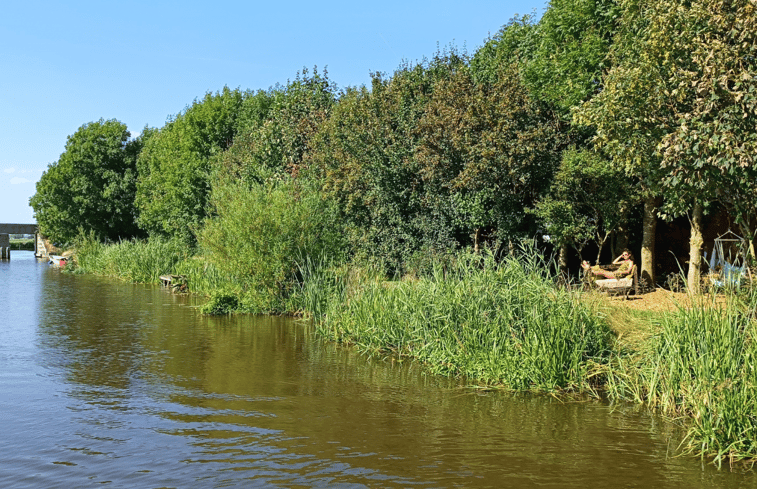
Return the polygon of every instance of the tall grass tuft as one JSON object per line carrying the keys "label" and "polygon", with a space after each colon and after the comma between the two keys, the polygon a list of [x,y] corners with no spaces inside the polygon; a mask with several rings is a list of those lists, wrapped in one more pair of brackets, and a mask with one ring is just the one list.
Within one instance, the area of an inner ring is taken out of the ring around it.
{"label": "tall grass tuft", "polygon": [[749,304],[732,295],[724,306],[718,306],[712,298],[694,300],[691,306],[662,317],[659,332],[652,340],[647,348],[634,356],[616,356],[609,365],[608,380],[608,392],[615,398],[645,402],[669,415],[688,418],[687,424],[689,429],[683,449],[710,457],[718,464],[757,457],[757,372],[754,367],[757,356],[754,318],[751,314]]}
{"label": "tall grass tuft", "polygon": [[158,283],[160,275],[174,273],[177,264],[188,257],[190,252],[186,246],[178,241],[153,238],[143,241],[134,240],[108,244],[99,243],[91,233],[90,235],[79,235],[75,243],[75,260],[77,272],[82,273],[89,273],[106,276],[115,277],[132,282],[147,283]]}
{"label": "tall grass tuft", "polygon": [[389,352],[422,360],[435,373],[464,376],[474,381],[516,389],[578,389],[588,386],[592,361],[604,356],[608,346],[609,330],[606,324],[581,303],[576,292],[555,287],[548,267],[532,252],[509,257],[499,264],[491,254],[479,255],[463,254],[449,267],[436,267],[429,276],[409,281],[385,281],[374,278],[336,289],[340,293],[330,301],[317,325],[321,333],[335,340],[353,344],[366,351]]}

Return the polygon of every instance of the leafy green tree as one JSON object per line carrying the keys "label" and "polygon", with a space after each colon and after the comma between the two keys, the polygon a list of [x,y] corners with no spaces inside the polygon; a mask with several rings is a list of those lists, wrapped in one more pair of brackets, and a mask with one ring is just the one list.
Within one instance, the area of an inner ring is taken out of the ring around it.
{"label": "leafy green tree", "polygon": [[533,13],[521,16],[516,16],[508,21],[494,36],[489,39],[476,52],[470,61],[471,76],[477,84],[491,84],[496,82],[503,67],[515,64],[522,66],[533,57],[539,43],[537,15]]}
{"label": "leafy green tree", "polygon": [[254,98],[266,96],[266,108],[235,137],[234,144],[217,159],[218,177],[222,179],[240,180],[252,183],[259,183],[274,175],[288,174],[296,177],[311,167],[314,139],[321,125],[328,117],[332,107],[336,101],[336,87],[325,72],[321,76],[315,68],[312,75],[306,69],[285,87],[277,87]]}
{"label": "leafy green tree", "polygon": [[[202,100],[197,100],[183,112],[177,115],[147,141],[138,159],[139,179],[137,187],[136,204],[139,210],[138,224],[151,234],[177,237],[189,243],[194,241],[193,232],[198,229],[206,214],[206,205],[210,188],[211,158],[231,146],[237,131],[238,117],[255,111],[245,111],[244,101],[249,98],[247,92],[225,88],[215,94],[207,93]],[[242,124],[249,125],[250,117],[245,117]]]}
{"label": "leafy green tree", "polygon": [[602,73],[609,68],[608,54],[616,29],[615,24],[619,13],[616,0],[551,0],[548,8],[536,26],[528,56],[521,63],[524,83],[536,99],[541,100],[552,106],[564,121],[570,121],[570,111],[600,91],[602,86]]}
{"label": "leafy green tree", "polygon": [[558,163],[561,144],[556,122],[550,112],[542,110],[542,106],[534,101],[522,84],[516,65],[512,64],[501,69],[494,83],[475,83],[468,69],[459,69],[437,84],[418,128],[422,140],[417,152],[423,178],[432,189],[451,195],[458,224],[473,236],[474,248],[478,248],[482,230],[487,229],[502,240],[533,233],[535,227],[524,210],[533,206],[548,188]]}
{"label": "leafy green tree", "polygon": [[346,224],[349,240],[358,255],[381,261],[390,273],[407,271],[407,267],[423,249],[424,254],[449,250],[457,245],[456,229],[451,216],[450,201],[427,189],[421,174],[417,155],[421,136],[417,128],[436,85],[466,64],[466,57],[454,51],[437,54],[434,58],[413,65],[403,64],[389,77],[379,73],[373,73],[370,90],[366,87],[347,89],[318,134],[318,149],[314,154],[314,161],[324,180],[324,190],[329,197],[335,200]]}
{"label": "leafy green tree", "polygon": [[563,152],[560,167],[555,176],[548,196],[538,202],[533,212],[539,219],[546,234],[550,236],[552,243],[560,249],[560,267],[563,272],[567,270],[565,245],[574,247],[582,260],[582,250],[588,242],[594,241],[598,248],[596,259],[597,264],[603,248],[611,234],[618,231],[627,219],[630,208],[635,199],[636,185],[596,152],[572,148]]}
{"label": "leafy green tree", "polygon": [[[702,244],[701,213],[708,202],[718,200],[730,208],[753,246],[754,233],[752,223],[757,205],[757,166],[757,125],[754,120],[757,115],[757,6],[751,1],[702,0],[687,2],[669,0],[664,2],[649,31],[646,49],[666,63],[668,78],[661,80],[671,107],[670,129],[659,144],[663,166],[668,172],[663,182],[666,195],[670,195],[666,207],[670,212],[679,214],[691,209],[692,221],[689,279],[689,288],[695,290],[698,286]],[[677,58],[665,57],[662,51],[687,53]]]}
{"label": "leafy green tree", "polygon": [[36,193],[30,200],[41,232],[57,242],[71,242],[81,229],[94,233],[97,239],[126,239],[141,235],[135,223],[136,160],[145,139],[151,135],[149,131],[137,139],[131,139],[126,125],[114,119],[101,120],[83,125],[72,135],[67,138],[65,150],[57,161],[49,165],[37,184]]}
{"label": "leafy green tree", "polygon": [[[559,135],[560,145],[551,151],[558,152],[569,146],[581,149],[589,147],[594,128],[571,123],[571,111],[602,90],[602,73],[609,65],[608,52],[615,33],[618,10],[614,0],[552,0],[547,10],[537,22],[535,16],[527,16],[510,22],[478,51],[471,62],[474,79],[480,82],[492,83],[504,67],[517,63],[520,81],[527,92],[531,105],[544,114],[551,113],[554,129]],[[555,182],[551,192],[540,205],[535,215],[550,229],[549,233],[560,249],[561,269],[566,270],[568,245],[580,250],[594,235],[601,221],[588,219],[584,208],[578,205],[572,192],[563,192],[565,183]],[[566,179],[570,171],[564,166],[558,179]],[[563,163],[575,160],[574,154],[563,157]],[[575,175],[576,180],[584,180],[589,175]],[[552,161],[561,159],[558,154]]]}
{"label": "leafy green tree", "polygon": [[668,110],[664,93],[658,82],[664,70],[660,64],[645,55],[641,40],[652,18],[646,5],[654,2],[631,0],[620,0],[617,33],[608,55],[611,68],[604,74],[601,92],[595,95],[574,112],[574,121],[579,124],[592,126],[596,132],[592,140],[594,145],[610,157],[613,165],[639,183],[639,196],[643,202],[643,212],[641,258],[641,277],[649,284],[655,284],[655,272],[654,259],[657,219],[661,198],[661,182],[665,173],[660,166],[661,161],[657,146],[665,133]]}
{"label": "leafy green tree", "polygon": [[[714,0],[643,2],[622,1],[624,41],[616,44],[615,54],[618,61],[605,79],[604,90],[579,112],[579,116],[597,125],[597,142],[620,161],[629,173],[637,176],[646,191],[645,214],[645,245],[653,239],[651,221],[661,194],[665,196],[663,212],[668,215],[689,214],[692,222],[690,249],[689,288],[698,290],[702,242],[701,225],[704,208],[712,200],[737,201],[734,206],[741,209],[754,208],[753,198],[755,131],[752,119],[755,108],[755,7],[748,1],[727,2]],[[642,248],[642,266],[646,269],[644,253],[649,246]]]}

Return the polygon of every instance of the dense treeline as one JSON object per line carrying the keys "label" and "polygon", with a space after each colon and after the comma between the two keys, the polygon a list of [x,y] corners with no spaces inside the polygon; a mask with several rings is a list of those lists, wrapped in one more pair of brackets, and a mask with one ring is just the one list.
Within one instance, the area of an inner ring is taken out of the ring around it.
{"label": "dense treeline", "polygon": [[244,193],[270,192],[272,186],[284,185],[294,202],[305,192],[315,192],[333,215],[328,218],[348,256],[376,261],[389,273],[415,271],[430,259],[461,248],[502,247],[518,238],[548,235],[558,251],[563,270],[571,248],[579,254],[592,242],[600,252],[607,242],[625,244],[643,204],[641,268],[648,283],[654,283],[654,238],[657,219],[688,215],[692,224],[690,285],[698,283],[702,217],[715,203],[726,208],[752,242],[756,203],[757,30],[755,8],[751,1],[553,0],[540,20],[530,15],[512,20],[471,56],[451,48],[419,63],[401,65],[392,75],[373,73],[369,85],[338,90],[326,73],[304,71],[288,84],[254,92],[225,88],[195,101],[160,128],[145,128],[136,140],[116,119],[87,123],[68,139],[65,152],[43,174],[31,203],[42,231],[58,242],[70,241],[84,229],[107,241],[147,236],[176,238],[188,245],[217,248],[205,224],[232,218],[227,210],[244,203]]}

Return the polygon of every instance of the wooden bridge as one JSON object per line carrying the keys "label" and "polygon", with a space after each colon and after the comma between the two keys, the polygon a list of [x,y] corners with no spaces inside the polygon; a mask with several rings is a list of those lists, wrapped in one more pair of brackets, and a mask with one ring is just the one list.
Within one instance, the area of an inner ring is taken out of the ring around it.
{"label": "wooden bridge", "polygon": [[48,255],[44,241],[39,233],[37,224],[0,224],[0,259],[10,259],[10,234],[30,234],[35,236],[35,256],[42,257],[47,257]]}

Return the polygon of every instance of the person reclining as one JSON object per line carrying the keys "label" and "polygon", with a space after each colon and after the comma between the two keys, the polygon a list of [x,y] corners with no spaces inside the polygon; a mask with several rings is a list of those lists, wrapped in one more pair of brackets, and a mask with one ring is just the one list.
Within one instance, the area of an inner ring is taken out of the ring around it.
{"label": "person reclining", "polygon": [[581,267],[588,273],[592,274],[592,278],[596,280],[598,276],[611,279],[620,279],[630,274],[633,269],[633,256],[631,252],[626,249],[613,261],[613,265],[620,265],[615,271],[602,270],[599,265],[592,266],[591,267],[587,261],[583,261]]}

